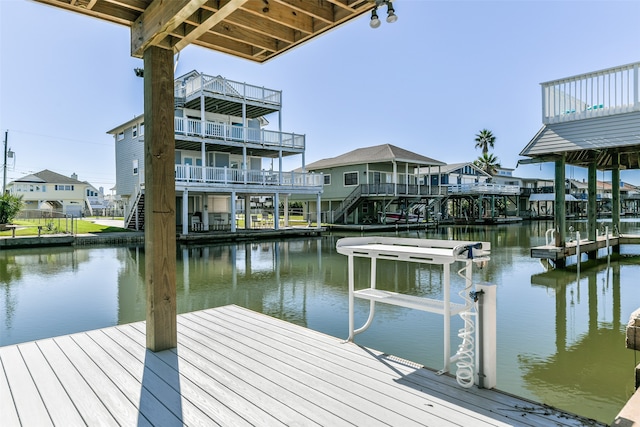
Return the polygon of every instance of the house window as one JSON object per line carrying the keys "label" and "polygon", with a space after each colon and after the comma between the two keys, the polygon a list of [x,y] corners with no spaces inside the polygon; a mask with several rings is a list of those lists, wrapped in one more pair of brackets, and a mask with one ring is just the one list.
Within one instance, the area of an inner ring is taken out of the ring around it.
{"label": "house window", "polygon": [[74,185],[55,185],[55,190],[58,191],[74,191]]}
{"label": "house window", "polygon": [[117,134],[117,141],[120,141],[124,139],[124,132],[122,131]]}
{"label": "house window", "polygon": [[323,184],[326,185],[330,185],[331,183],[331,175],[327,174],[323,175]]}
{"label": "house window", "polygon": [[140,136],[143,136],[144,134],[144,122],[139,125],[139,130]]}
{"label": "house window", "polygon": [[358,185],[358,172],[348,172],[344,173],[344,186],[354,186]]}
{"label": "house window", "polygon": [[138,134],[138,129],[137,125],[134,125],[132,129],[132,138],[136,138]]}
{"label": "house window", "polygon": [[134,159],[132,163],[133,171],[133,175],[138,175],[139,167],[138,163],[138,159]]}

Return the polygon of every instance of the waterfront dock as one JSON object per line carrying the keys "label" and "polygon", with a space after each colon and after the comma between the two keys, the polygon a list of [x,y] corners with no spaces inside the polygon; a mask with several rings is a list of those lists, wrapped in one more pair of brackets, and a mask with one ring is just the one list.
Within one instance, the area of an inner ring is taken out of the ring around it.
{"label": "waterfront dock", "polygon": [[594,252],[600,249],[611,247],[616,247],[623,244],[640,244],[640,235],[629,235],[607,236],[603,235],[597,237],[596,241],[585,239],[580,239],[580,241],[573,240],[566,243],[564,247],[559,247],[554,244],[549,244],[533,247],[531,248],[530,253],[532,258],[547,259],[557,262],[566,260],[567,257],[576,256],[578,252],[583,253]]}
{"label": "waterfront dock", "polygon": [[306,425],[535,426],[600,426],[600,423],[494,390],[460,387],[453,376],[440,375],[417,364],[399,359],[355,344],[236,306],[224,307],[178,315],[178,345],[176,349],[154,353],[145,349],[145,323],[140,322],[9,346],[0,347],[0,409],[3,426],[60,425],[163,425]]}

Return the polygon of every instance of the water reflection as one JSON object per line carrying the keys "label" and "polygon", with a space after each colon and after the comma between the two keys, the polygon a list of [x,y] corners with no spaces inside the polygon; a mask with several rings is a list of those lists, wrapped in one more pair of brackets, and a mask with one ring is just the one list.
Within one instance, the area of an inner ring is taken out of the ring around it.
{"label": "water reflection", "polygon": [[[529,247],[542,244],[549,223],[537,222],[526,224],[472,227],[444,227],[434,231],[397,234],[404,237],[490,241],[492,245],[491,261],[482,270],[474,269],[474,280],[498,284],[498,388],[609,423],[633,390],[634,353],[624,348],[624,327],[630,313],[640,305],[637,281],[640,269],[637,258],[624,258],[580,272],[546,271],[539,261],[530,257]],[[231,304],[235,304],[341,338],[348,336],[347,259],[335,251],[336,241],[346,233],[306,239],[177,247],[177,308],[180,313]],[[146,305],[144,249],[138,245],[107,248],[45,248],[1,251],[0,256],[0,346],[130,322],[145,320]],[[356,337],[357,343],[436,368],[442,366],[442,316],[381,304],[370,329]],[[378,263],[378,284],[383,289],[442,299],[442,267],[425,264],[401,263],[383,260]],[[369,262],[355,259],[356,286],[366,286],[370,280]],[[366,301],[357,300],[355,324],[363,324],[368,312]],[[453,269],[451,274],[453,299],[465,286]],[[463,325],[457,316],[452,321],[452,345],[458,345],[457,329]],[[638,222],[626,224],[625,232],[640,232]]]}
{"label": "water reflection", "polygon": [[[633,354],[624,348],[624,332],[628,316],[622,319],[623,305],[621,287],[622,272],[629,277],[640,273],[637,259],[623,259],[618,262],[601,265],[573,276],[555,271],[532,276],[531,285],[543,287],[553,292],[555,299],[555,348],[553,353],[543,358],[531,352],[521,354],[518,359],[528,388],[542,401],[554,401],[558,405],[572,411],[596,418],[607,407],[622,407],[634,391],[633,384],[627,382],[607,381],[606,378],[624,378],[629,376],[635,364]],[[585,405],[584,401],[591,401],[592,405]],[[602,421],[612,421],[612,417]]]}

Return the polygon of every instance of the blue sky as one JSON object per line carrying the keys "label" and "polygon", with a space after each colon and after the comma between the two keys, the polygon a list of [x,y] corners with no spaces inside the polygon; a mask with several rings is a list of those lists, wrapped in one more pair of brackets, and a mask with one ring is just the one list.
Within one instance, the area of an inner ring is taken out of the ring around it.
{"label": "blue sky", "polygon": [[[515,168],[521,151],[541,127],[541,82],[639,61],[640,1],[517,1],[396,0],[394,4],[399,21],[371,29],[366,15],[262,65],[191,45],[180,54],[176,75],[194,70],[283,91],[282,130],[307,135],[306,163],[335,156],[357,148],[388,143],[449,163],[472,161],[481,153],[473,147],[475,134],[487,127],[497,138],[494,152],[504,167]],[[46,168],[65,175],[75,174],[107,192],[115,183],[115,157],[113,137],[105,132],[143,112],[143,82],[132,71],[143,62],[130,56],[130,29],[28,0],[0,0],[0,131],[8,130],[8,146],[16,153],[15,164],[9,163],[8,181]],[[552,177],[552,165],[519,166],[513,174],[524,177]],[[640,185],[639,173],[622,171],[622,180]],[[567,177],[583,178],[587,174],[583,168],[567,168]],[[277,127],[277,116],[270,116],[272,128]],[[299,159],[284,169],[301,166]]]}

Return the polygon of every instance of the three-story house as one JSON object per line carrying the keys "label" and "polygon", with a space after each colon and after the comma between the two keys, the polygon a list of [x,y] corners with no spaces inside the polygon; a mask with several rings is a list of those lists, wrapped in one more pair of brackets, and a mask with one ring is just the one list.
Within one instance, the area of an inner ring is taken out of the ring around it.
{"label": "three-story house", "polygon": [[[176,225],[183,235],[190,231],[224,229],[235,232],[239,218],[244,219],[244,228],[253,228],[258,224],[278,229],[282,225],[287,225],[287,208],[282,219],[278,208],[282,202],[286,208],[290,195],[315,195],[319,203],[323,187],[322,174],[305,172],[305,135],[282,131],[281,125],[282,91],[234,81],[218,76],[212,76],[193,71],[175,80],[175,161]],[[141,115],[107,132],[115,137],[116,161],[116,195],[121,197],[125,205],[125,226],[139,230],[144,229],[144,117]],[[296,171],[284,171],[282,167],[284,158],[301,159]],[[277,115],[277,130],[267,129],[268,121],[265,116]]]}

